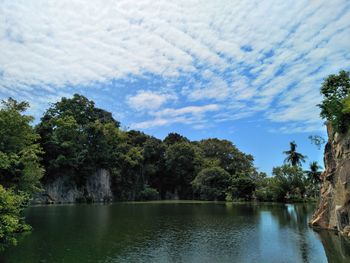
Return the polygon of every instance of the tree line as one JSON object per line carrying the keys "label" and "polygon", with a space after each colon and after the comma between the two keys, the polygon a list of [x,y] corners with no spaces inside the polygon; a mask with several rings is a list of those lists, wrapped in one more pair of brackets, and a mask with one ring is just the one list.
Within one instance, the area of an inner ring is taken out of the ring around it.
{"label": "tree line", "polygon": [[[23,222],[22,211],[34,194],[38,194],[44,185],[53,181],[62,176],[69,176],[70,180],[79,185],[84,185],[88,176],[102,168],[110,171],[112,189],[115,199],[120,201],[139,200],[180,199],[216,200],[247,200],[256,199],[264,201],[281,201],[292,200],[298,193],[300,198],[307,192],[302,180],[303,172],[298,165],[303,156],[295,151],[296,145],[292,143],[287,160],[292,164],[274,168],[274,177],[269,177],[264,173],[258,172],[253,163],[253,156],[242,152],[231,141],[214,138],[192,141],[178,133],[170,133],[162,140],[135,130],[124,131],[120,127],[120,123],[112,117],[112,114],[95,106],[94,102],[76,93],[72,98],[62,98],[59,102],[52,104],[35,127],[31,125],[34,117],[25,115],[25,111],[30,105],[26,102],[18,102],[12,98],[2,101],[0,112],[0,247],[16,243],[15,234],[31,228]],[[287,194],[293,194],[292,198]]]}
{"label": "tree line", "polygon": [[[42,164],[46,171],[42,179],[44,183],[54,180],[58,177],[68,175],[78,184],[83,184],[88,176],[98,169],[106,169],[111,173],[112,183],[112,189],[116,200],[173,199],[171,198],[190,199],[224,200],[234,180],[241,177],[254,181],[259,175],[253,164],[253,157],[240,151],[232,142],[213,138],[197,141],[191,141],[187,138],[177,133],[170,133],[162,140],[136,130],[124,131],[120,128],[120,123],[114,119],[110,113],[95,106],[94,102],[79,94],[75,94],[72,98],[63,98],[48,109],[35,129],[39,136],[38,142],[44,151]],[[207,192],[208,187],[216,190]]]}
{"label": "tree line", "polygon": [[[255,169],[253,156],[242,152],[231,141],[214,138],[192,141],[178,133],[170,133],[162,140],[135,130],[123,131],[118,121],[114,119],[111,113],[96,107],[94,102],[76,93],[72,98],[64,98],[50,106],[36,126],[32,126],[33,117],[24,114],[29,105],[25,102],[18,102],[11,98],[3,101],[0,110],[0,250],[7,245],[16,243],[15,234],[31,228],[24,221],[22,211],[34,194],[39,193],[42,186],[62,176],[69,176],[71,181],[83,185],[90,174],[101,168],[108,170],[111,175],[112,190],[116,200],[145,200],[168,199],[231,200],[288,201],[300,201],[318,196],[320,180],[319,164],[312,162],[308,171],[303,171],[301,164],[306,157],[296,151],[297,146],[295,142],[290,142],[290,149],[284,152],[286,156],[285,164],[274,168],[271,177]],[[338,131],[346,130],[350,114],[348,94],[350,89],[349,72],[342,71],[337,75],[332,75],[326,79],[321,89],[324,99],[320,105],[322,117],[331,122]]]}

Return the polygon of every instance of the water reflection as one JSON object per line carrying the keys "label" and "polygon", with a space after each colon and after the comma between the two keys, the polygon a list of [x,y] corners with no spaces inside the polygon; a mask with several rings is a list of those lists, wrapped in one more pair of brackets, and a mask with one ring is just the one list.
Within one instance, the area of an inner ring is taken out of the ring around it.
{"label": "water reflection", "polygon": [[328,262],[332,263],[349,262],[350,262],[350,240],[336,233],[337,232],[322,230],[318,230],[317,232],[320,237],[326,253],[328,260]]}
{"label": "water reflection", "polygon": [[33,225],[34,231],[29,235],[24,236],[17,247],[6,251],[0,258],[0,262],[146,262],[318,262],[341,262],[349,258],[349,244],[330,236],[328,232],[317,234],[306,225],[314,209],[313,205],[255,204],[209,203],[143,203],[123,204],[35,207],[28,209],[27,214],[29,223]]}
{"label": "water reflection", "polygon": [[272,211],[272,215],[276,218],[278,218],[278,222],[281,229],[282,228],[286,227],[294,229],[298,237],[298,241],[297,244],[299,252],[301,256],[302,262],[309,263],[310,261],[309,252],[310,250],[308,240],[307,232],[309,231],[307,223],[309,217],[304,215],[309,215],[313,211],[312,206],[304,205],[300,205],[284,204],[277,212],[274,208]]}

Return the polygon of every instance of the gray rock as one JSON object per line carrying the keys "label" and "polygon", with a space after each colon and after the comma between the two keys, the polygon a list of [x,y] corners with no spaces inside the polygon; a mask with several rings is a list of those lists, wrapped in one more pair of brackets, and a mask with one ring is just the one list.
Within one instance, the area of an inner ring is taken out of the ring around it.
{"label": "gray rock", "polygon": [[328,141],[326,145],[324,154],[325,170],[320,177],[323,181],[321,189],[321,198],[318,207],[311,220],[311,225],[317,227],[328,229],[335,229],[347,235],[348,235],[348,230],[350,210],[350,187],[348,182],[350,182],[350,156],[349,152],[350,142],[349,144],[350,135],[336,133],[334,136],[333,129],[329,123],[327,126],[328,137]]}
{"label": "gray rock", "polygon": [[72,203],[88,201],[89,202],[108,202],[113,200],[113,195],[111,189],[111,182],[110,173],[104,169],[100,169],[90,176],[88,176],[84,185],[79,186],[73,181],[69,175],[64,175],[60,176],[55,180],[43,186],[44,187],[44,191],[36,196],[32,201],[32,204],[41,204],[64,203]]}

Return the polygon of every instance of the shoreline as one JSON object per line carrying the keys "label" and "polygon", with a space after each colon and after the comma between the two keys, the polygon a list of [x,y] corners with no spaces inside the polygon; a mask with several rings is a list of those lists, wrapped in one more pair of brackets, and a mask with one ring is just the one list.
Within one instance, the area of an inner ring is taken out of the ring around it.
{"label": "shoreline", "polygon": [[78,202],[64,203],[32,204],[28,204],[27,208],[33,207],[48,206],[61,206],[65,205],[69,206],[80,205],[102,205],[125,204],[252,204],[256,205],[263,204],[272,204],[276,205],[287,204],[314,204],[318,201],[311,200],[307,201],[289,202],[270,202],[262,201],[264,202],[254,201],[220,201],[198,200],[154,200],[152,201],[123,201],[101,202]]}

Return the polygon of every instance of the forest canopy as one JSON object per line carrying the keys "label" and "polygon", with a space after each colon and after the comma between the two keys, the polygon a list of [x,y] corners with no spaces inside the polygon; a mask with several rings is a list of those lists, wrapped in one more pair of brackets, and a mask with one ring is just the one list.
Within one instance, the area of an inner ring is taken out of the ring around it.
{"label": "forest canopy", "polygon": [[[46,170],[43,180],[45,182],[56,179],[57,177],[69,174],[72,180],[80,184],[84,184],[86,177],[98,169],[103,168],[109,170],[112,175],[112,182],[114,194],[117,200],[137,200],[145,198],[179,198],[184,199],[203,198],[204,195],[198,192],[205,182],[196,178],[204,170],[221,169],[223,180],[227,182],[220,195],[205,195],[206,199],[214,200],[218,199],[224,200],[230,188],[230,183],[237,177],[251,178],[257,172],[253,164],[253,157],[240,151],[232,142],[213,138],[196,141],[191,141],[187,138],[177,133],[170,133],[162,140],[136,130],[124,131],[120,128],[120,123],[112,117],[112,114],[95,106],[94,102],[79,94],[75,94],[72,98],[63,98],[58,102],[53,104],[44,114],[36,128],[40,137],[39,141],[44,151],[42,163]],[[215,188],[215,185],[205,185],[206,189]]]}
{"label": "forest canopy", "polygon": [[[8,136],[2,136],[7,149],[1,149],[2,164],[1,183],[5,189],[20,189],[31,195],[39,190],[40,182],[44,185],[54,181],[60,177],[68,177],[71,182],[80,185],[85,185],[87,178],[99,169],[109,170],[114,199],[122,201],[137,200],[177,199],[226,200],[246,200],[255,199],[265,201],[301,200],[305,197],[314,197],[319,181],[310,179],[300,167],[307,157],[296,151],[298,145],[291,141],[289,150],[284,152],[286,156],[286,164],[273,170],[274,178],[269,177],[255,168],[253,156],[240,151],[231,141],[214,138],[193,141],[177,133],[170,133],[162,140],[135,130],[121,130],[119,121],[115,120],[111,113],[96,107],[94,102],[79,94],[75,94],[70,98],[63,98],[49,107],[43,115],[39,123],[33,128],[29,123],[34,119],[22,113],[29,105],[25,102],[18,102],[12,99],[4,102],[1,133],[8,132]],[[13,154],[22,155],[22,171],[5,165],[12,158],[18,158]],[[18,129],[14,136],[8,131]],[[10,121],[18,118],[18,123]],[[320,166],[316,165],[316,173]]]}

